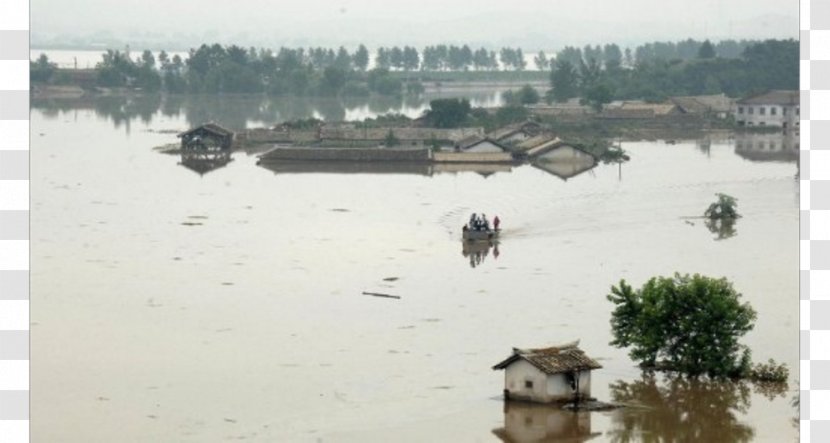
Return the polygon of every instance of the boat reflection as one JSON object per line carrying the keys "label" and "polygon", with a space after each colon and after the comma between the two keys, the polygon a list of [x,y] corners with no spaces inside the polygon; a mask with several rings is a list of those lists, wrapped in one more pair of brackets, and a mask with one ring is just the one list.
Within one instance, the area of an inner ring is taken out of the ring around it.
{"label": "boat reflection", "polygon": [[462,255],[469,260],[470,267],[474,268],[482,264],[491,252],[494,260],[498,259],[500,253],[498,240],[472,241],[462,240]]}
{"label": "boat reflection", "polygon": [[502,441],[508,443],[537,443],[570,442],[574,443],[587,441],[602,434],[601,432],[591,432],[591,413],[586,411],[578,412],[563,410],[557,407],[545,405],[511,401],[506,401],[504,405],[504,427],[495,429],[491,431]]}
{"label": "boat reflection", "polygon": [[735,415],[749,410],[751,390],[749,384],[741,382],[693,379],[671,376],[656,377],[650,374],[644,374],[641,380],[630,382],[618,381],[610,386],[612,401],[629,405],[612,413],[613,426],[607,434],[613,442],[653,441],[658,442],[746,442],[753,440],[755,433],[752,427],[739,421]]}

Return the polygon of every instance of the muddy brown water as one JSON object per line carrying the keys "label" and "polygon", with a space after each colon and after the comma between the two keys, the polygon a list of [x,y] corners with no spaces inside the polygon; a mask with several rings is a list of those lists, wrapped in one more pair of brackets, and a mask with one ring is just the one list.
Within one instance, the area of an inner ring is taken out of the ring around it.
{"label": "muddy brown water", "polygon": [[[622,143],[633,159],[622,167],[603,165],[565,180],[541,169],[527,166],[492,172],[339,173],[331,170],[272,171],[256,165],[256,157],[237,152],[226,165],[200,174],[183,166],[177,157],[152,152],[152,147],[175,141],[172,135],[149,131],[187,126],[182,114],[130,120],[130,130],[91,110],[32,111],[31,434],[33,441],[376,441],[557,441],[561,439],[695,441],[795,441],[794,398],[798,371],[798,185],[795,161],[752,161],[736,153],[734,140],[713,141],[707,150],[691,139],[670,146],[660,141]],[[791,368],[789,391],[771,392],[748,385],[694,383],[642,375],[623,351],[610,347],[608,288],[623,278],[638,286],[650,277],[679,271],[726,276],[759,313],[755,329],[744,338],[758,361],[773,357]],[[638,405],[619,411],[574,414],[502,403],[503,374],[489,369],[516,347],[535,347],[579,338],[583,349],[605,367],[593,373],[593,393],[598,399]],[[504,230],[497,251],[464,249],[458,230],[473,211],[499,216]],[[717,191],[737,196],[742,217],[725,236],[712,231],[695,217],[713,200]],[[396,295],[401,299],[365,296],[363,291]]]}

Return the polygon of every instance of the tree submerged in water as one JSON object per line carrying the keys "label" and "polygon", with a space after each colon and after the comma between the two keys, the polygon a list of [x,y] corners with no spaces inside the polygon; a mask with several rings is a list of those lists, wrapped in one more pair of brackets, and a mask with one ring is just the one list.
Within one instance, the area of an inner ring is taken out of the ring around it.
{"label": "tree submerged in water", "polygon": [[611,344],[618,347],[631,347],[630,356],[645,368],[678,371],[692,376],[705,375],[712,377],[746,377],[751,369],[750,350],[738,342],[739,338],[752,329],[756,315],[750,304],[740,302],[741,296],[725,278],[717,279],[699,275],[684,275],[676,274],[672,277],[655,277],[646,282],[641,289],[635,290],[622,279],[618,287],[612,285],[611,292],[606,298],[617,306],[612,314],[611,323],[614,339]]}
{"label": "tree submerged in water", "polygon": [[705,212],[704,216],[710,219],[735,219],[741,217],[737,212],[737,199],[729,195],[721,193],[717,193],[718,200],[710,205]]}

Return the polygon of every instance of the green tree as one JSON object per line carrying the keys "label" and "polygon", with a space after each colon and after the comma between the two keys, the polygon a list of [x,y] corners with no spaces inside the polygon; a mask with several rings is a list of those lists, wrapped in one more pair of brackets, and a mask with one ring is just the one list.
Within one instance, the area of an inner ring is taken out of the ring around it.
{"label": "green tree", "polygon": [[401,81],[391,75],[388,69],[382,68],[376,68],[369,71],[367,77],[367,83],[370,91],[383,95],[400,95],[402,90],[403,85]]}
{"label": "green tree", "polygon": [[576,97],[578,93],[578,89],[579,77],[573,64],[567,60],[557,60],[551,74],[552,95],[555,101],[560,102],[564,102],[571,98]]}
{"label": "green tree", "polygon": [[712,59],[716,57],[715,48],[707,38],[701,45],[696,56],[701,59]]}
{"label": "green tree", "polygon": [[52,77],[57,69],[57,65],[51,62],[46,55],[42,53],[35,62],[30,62],[30,81],[34,83],[41,82],[48,82]]}
{"label": "green tree", "polygon": [[367,69],[369,60],[369,53],[366,47],[361,43],[358,48],[352,57],[355,67],[361,71],[365,71]]}
{"label": "green tree", "polygon": [[346,84],[346,72],[343,70],[334,66],[330,66],[324,69],[321,83],[322,93],[329,95],[337,95]]}
{"label": "green tree", "polygon": [[718,200],[710,205],[705,212],[704,216],[710,219],[734,219],[741,216],[737,213],[737,199],[729,195],[721,193],[717,193]]}
{"label": "green tree", "polygon": [[392,130],[390,129],[384,139],[384,144],[386,147],[390,147],[395,146],[399,144],[399,140],[394,134]]}
{"label": "green tree", "polygon": [[466,99],[456,98],[451,98],[447,99],[435,99],[430,102],[430,109],[426,113],[426,117],[429,122],[436,127],[441,128],[452,128],[461,126],[466,121],[471,110],[470,102]]}
{"label": "green tree", "polygon": [[605,83],[599,83],[587,88],[584,92],[582,102],[589,105],[593,109],[598,112],[600,112],[605,104],[610,103],[613,98],[613,90]]}
{"label": "green tree", "polygon": [[519,91],[517,95],[519,103],[524,105],[531,104],[537,104],[540,100],[540,96],[536,89],[529,85],[524,85]]}
{"label": "green tree", "polygon": [[342,46],[338,49],[336,57],[334,61],[334,66],[344,71],[347,71],[351,69],[352,61],[351,57],[346,49]]}
{"label": "green tree", "polygon": [[534,62],[537,67],[538,71],[543,71],[547,69],[550,63],[544,51],[540,50],[534,58]]}
{"label": "green tree", "polygon": [[654,277],[636,291],[622,279],[618,287],[613,285],[607,299],[616,305],[611,318],[612,331],[614,338],[610,345],[622,348],[631,348],[629,356],[644,367],[678,371],[694,376],[703,374],[713,377],[728,377],[745,376],[750,369],[750,351],[737,340],[753,328],[756,313],[749,304],[740,302],[741,296],[725,278],[716,279],[696,274],[692,276],[676,274],[672,277]]}

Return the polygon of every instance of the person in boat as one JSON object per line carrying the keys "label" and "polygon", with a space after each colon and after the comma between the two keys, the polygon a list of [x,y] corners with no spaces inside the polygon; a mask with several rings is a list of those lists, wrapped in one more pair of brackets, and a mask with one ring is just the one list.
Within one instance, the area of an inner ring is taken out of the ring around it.
{"label": "person in boat", "polygon": [[476,227],[477,215],[476,213],[472,213],[470,217],[469,224],[468,222],[469,229],[474,230],[475,230]]}
{"label": "person in boat", "polygon": [[486,217],[486,214],[482,213],[481,222],[483,230],[488,231],[489,231],[489,222]]}
{"label": "person in boat", "polygon": [[496,215],[493,220],[493,224],[494,230],[498,231],[499,230],[500,220],[498,216]]}

